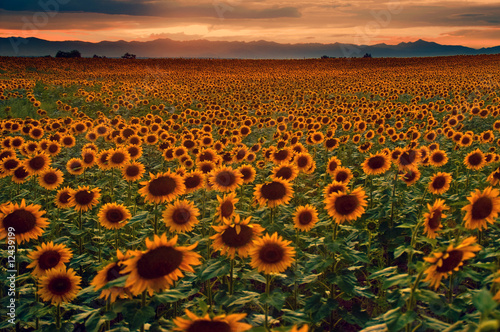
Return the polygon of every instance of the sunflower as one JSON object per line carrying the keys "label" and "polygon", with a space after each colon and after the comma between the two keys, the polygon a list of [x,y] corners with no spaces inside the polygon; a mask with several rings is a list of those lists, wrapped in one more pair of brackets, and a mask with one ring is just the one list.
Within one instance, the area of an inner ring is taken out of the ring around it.
{"label": "sunflower", "polygon": [[52,241],[47,243],[42,243],[41,246],[37,246],[36,250],[29,252],[28,257],[33,261],[26,267],[30,268],[34,268],[32,274],[36,276],[41,276],[45,275],[47,271],[53,268],[56,269],[64,268],[66,263],[68,263],[72,257],[72,251],[63,244],[56,244],[55,246]]}
{"label": "sunflower", "polygon": [[119,168],[126,164],[130,161],[130,156],[126,149],[118,148],[110,151],[109,154],[108,158],[109,166],[112,168]]}
{"label": "sunflower", "polygon": [[68,172],[69,173],[73,175],[81,175],[85,171],[85,167],[83,162],[81,159],[77,158],[71,158],[66,164],[66,169]]}
{"label": "sunflower", "polygon": [[487,181],[493,186],[495,186],[499,184],[500,182],[500,168],[496,168],[487,178]]}
{"label": "sunflower", "polygon": [[468,154],[464,159],[464,163],[468,169],[475,170],[480,170],[486,163],[485,157],[483,152],[481,150],[477,149]]}
{"label": "sunflower", "polygon": [[[124,276],[129,273],[123,273],[124,266],[123,262],[131,258],[130,252],[124,254],[119,250],[117,250],[117,260],[107,265],[101,270],[97,274],[92,281],[90,285],[94,286],[95,290],[98,290],[104,287],[110,282]],[[125,287],[110,287],[101,291],[99,298],[104,298],[106,301],[109,297],[112,303],[115,302],[116,298],[124,298],[128,297],[129,290]]]}
{"label": "sunflower", "polygon": [[287,147],[286,147],[272,151],[270,155],[270,159],[273,163],[278,164],[285,162],[289,162],[293,156],[293,151]]}
{"label": "sunflower", "polygon": [[100,197],[100,188],[95,188],[91,190],[88,185],[83,187],[79,186],[78,189],[71,191],[69,201],[70,206],[75,208],[75,210],[84,212],[93,208],[97,204]]}
{"label": "sunflower", "polygon": [[333,182],[329,184],[324,188],[323,193],[325,199],[330,195],[333,193],[342,192],[343,192],[347,191],[347,187],[346,184],[341,183],[343,182],[331,181]]}
{"label": "sunflower", "polygon": [[217,195],[217,199],[219,203],[219,205],[217,208],[215,215],[215,216],[219,217],[216,219],[222,222],[223,218],[230,219],[235,213],[235,204],[240,200],[236,198],[236,193],[231,193],[227,195],[226,195],[222,198]]}
{"label": "sunflower", "polygon": [[75,298],[81,288],[80,286],[81,278],[71,269],[67,270],[64,266],[63,268],[48,270],[45,275],[40,277],[38,285],[39,289],[38,293],[43,301],[51,301],[51,303],[59,305],[63,302],[69,302]]}
{"label": "sunflower", "polygon": [[194,203],[187,200],[178,200],[173,203],[167,206],[166,209],[163,213],[163,218],[166,225],[171,232],[187,232],[191,231],[194,227],[199,222],[197,218],[200,214],[198,208],[194,204]]}
{"label": "sunflower", "polygon": [[68,187],[64,187],[64,188],[58,190],[57,195],[56,193],[55,203],[57,207],[61,209],[69,207],[71,207],[70,199],[72,195],[74,190],[72,188]]}
{"label": "sunflower", "polygon": [[424,233],[427,233],[427,238],[434,239],[436,236],[436,231],[440,230],[443,226],[442,225],[441,220],[447,217],[446,215],[442,213],[444,210],[448,210],[449,208],[442,199],[437,199],[432,206],[430,204],[426,204],[429,211],[428,213],[424,213],[423,218],[424,216]]}
{"label": "sunflower", "polygon": [[175,324],[174,331],[178,331],[189,332],[194,331],[241,332],[246,331],[252,328],[252,326],[248,324],[239,321],[246,317],[246,314],[237,314],[221,315],[211,318],[208,313],[203,317],[198,317],[187,309],[186,310],[187,319],[180,317],[173,318],[173,323]]}
{"label": "sunflower", "polygon": [[104,150],[98,153],[96,162],[98,166],[101,170],[104,170],[111,169],[111,167],[109,163],[109,159],[110,151],[106,150]]}
{"label": "sunflower", "polygon": [[200,265],[200,255],[192,251],[197,245],[197,243],[187,247],[175,247],[178,237],[177,235],[168,241],[165,233],[160,236],[154,235],[153,241],[146,239],[147,251],[137,251],[133,253],[134,257],[129,259],[124,262],[125,266],[122,273],[131,273],[124,286],[129,288],[133,295],[137,295],[147,290],[150,296],[155,292],[169,288],[178,278],[183,276],[182,271],[194,272],[192,265]]}
{"label": "sunflower", "polygon": [[491,187],[487,187],[483,192],[477,189],[471,193],[471,196],[466,198],[470,203],[462,208],[462,210],[467,212],[464,218],[465,222],[465,227],[469,229],[487,229],[487,222],[493,224],[495,219],[496,219],[500,210],[500,196],[499,198],[500,191]]}
{"label": "sunflower", "polygon": [[150,172],[150,181],[144,181],[139,183],[145,187],[139,189],[140,195],[144,197],[146,201],[157,204],[160,203],[169,202],[176,198],[178,195],[182,195],[185,191],[185,186],[181,176],[168,171],[154,175]]}
{"label": "sunflower", "polygon": [[12,175],[15,169],[16,169],[23,164],[22,163],[14,154],[14,156],[3,158],[0,162],[0,169],[4,174],[8,175]]}
{"label": "sunflower", "polygon": [[269,182],[255,186],[254,197],[257,202],[262,206],[266,205],[271,208],[273,208],[282,204],[288,204],[292,197],[294,192],[289,182],[280,178],[277,178]]}
{"label": "sunflower", "polygon": [[382,153],[379,153],[374,155],[370,153],[370,157],[366,158],[362,165],[363,171],[368,175],[377,175],[382,174],[389,170],[391,166],[391,162],[389,156]]}
{"label": "sunflower", "polygon": [[212,245],[215,250],[220,250],[222,255],[226,255],[232,259],[234,259],[236,252],[240,258],[244,258],[249,255],[249,251],[253,246],[254,242],[259,238],[264,230],[259,224],[250,224],[251,217],[241,220],[240,215],[235,215],[234,218],[223,218],[223,224],[220,226],[212,226],[217,233],[210,238],[215,241]]}
{"label": "sunflower", "polygon": [[76,145],[76,139],[72,136],[66,135],[68,136],[65,136],[61,137],[60,142],[63,146],[68,148],[72,147]]}
{"label": "sunflower", "polygon": [[51,141],[47,146],[46,153],[53,157],[59,154],[61,150],[61,146],[60,146],[59,142],[55,141]]}
{"label": "sunflower", "polygon": [[264,272],[265,274],[280,273],[284,272],[287,268],[291,266],[294,260],[295,254],[295,249],[290,246],[291,241],[284,240],[275,232],[270,237],[268,233],[263,237],[256,240],[253,247],[250,250],[249,254],[251,257],[251,264],[252,268],[257,268],[259,272]]}
{"label": "sunflower", "polygon": [[421,177],[421,173],[419,169],[418,168],[414,168],[414,169],[403,171],[401,178],[407,185],[408,186],[410,186],[417,182],[420,178]]}
{"label": "sunflower", "polygon": [[243,182],[244,184],[251,183],[255,180],[256,171],[254,167],[250,165],[241,165],[237,170],[242,174],[243,178]]}
{"label": "sunflower", "polygon": [[334,181],[341,182],[341,183],[348,184],[350,180],[353,176],[351,170],[346,167],[338,166],[332,174]]}
{"label": "sunflower", "polygon": [[436,149],[431,151],[428,160],[430,165],[437,167],[443,166],[444,165],[448,162],[448,158],[446,152],[442,150],[438,149]]}
{"label": "sunflower", "polygon": [[328,161],[326,169],[326,172],[331,175],[333,175],[333,174],[337,168],[341,166],[341,162],[337,157],[333,156],[328,160]]}
{"label": "sunflower", "polygon": [[451,275],[453,271],[458,271],[459,267],[462,266],[464,261],[475,256],[475,252],[479,251],[482,248],[478,245],[475,245],[476,237],[469,237],[462,241],[456,248],[452,244],[444,251],[434,253],[430,256],[423,259],[432,265],[423,272],[427,275],[423,282],[430,281],[430,286],[437,290],[443,277],[445,278],[449,275]]}
{"label": "sunflower", "polygon": [[438,172],[431,177],[430,180],[428,188],[429,191],[434,194],[440,194],[444,193],[450,188],[450,184],[452,180],[452,175],[449,173],[442,172]]}
{"label": "sunflower", "polygon": [[41,173],[47,168],[50,166],[51,161],[49,157],[44,153],[40,153],[30,158],[25,160],[23,164],[27,172],[31,175],[37,175]]}
{"label": "sunflower", "polygon": [[51,168],[48,168],[41,173],[38,178],[39,185],[44,188],[48,190],[53,190],[55,189],[64,182],[64,179],[63,174],[60,170]]}
{"label": "sunflower", "polygon": [[318,220],[318,213],[315,207],[308,204],[304,206],[298,206],[295,211],[293,219],[295,228],[301,231],[310,231],[314,227]]}
{"label": "sunflower", "polygon": [[218,168],[214,169],[208,176],[208,181],[214,190],[225,192],[233,191],[239,186],[243,183],[243,176],[239,171],[227,166],[225,166]]}
{"label": "sunflower", "polygon": [[113,203],[107,203],[101,207],[98,216],[100,224],[107,229],[119,229],[125,226],[126,222],[131,216],[130,212],[129,212],[128,208],[121,204]]}
{"label": "sunflower", "polygon": [[126,181],[131,182],[141,179],[145,171],[145,168],[143,164],[138,162],[134,161],[123,166],[121,169],[122,176]]}
{"label": "sunflower", "polygon": [[409,148],[403,149],[396,162],[399,166],[399,170],[411,170],[415,169],[420,161],[420,151],[415,149]]}
{"label": "sunflower", "polygon": [[84,167],[87,168],[92,167],[96,162],[97,157],[96,155],[96,151],[86,148],[88,149],[83,149],[81,155],[81,160],[83,164]]}
{"label": "sunflower", "polygon": [[23,165],[20,165],[13,171],[11,179],[14,183],[21,184],[26,182],[30,176],[30,174]]}
{"label": "sunflower", "polygon": [[205,176],[201,171],[195,170],[184,175],[183,179],[185,187],[186,187],[185,192],[186,194],[194,192],[204,187],[205,185]]}
{"label": "sunflower", "polygon": [[305,152],[295,155],[293,160],[299,170],[299,171],[303,172],[307,174],[309,170],[315,163],[312,157],[309,153]]}
{"label": "sunflower", "polygon": [[329,215],[334,219],[336,223],[341,224],[346,221],[353,221],[360,217],[364,212],[367,204],[365,191],[360,187],[358,187],[349,193],[343,192],[332,193],[325,199],[326,209]]}
{"label": "sunflower", "polygon": [[281,163],[281,164],[273,168],[272,171],[271,179],[280,178],[281,178],[288,181],[293,181],[297,176],[299,172],[298,167],[291,163]]}
{"label": "sunflower", "polygon": [[41,217],[47,212],[40,210],[41,206],[32,204],[26,205],[24,198],[20,205],[11,203],[4,204],[0,205],[0,240],[6,237],[9,231],[10,233],[12,228],[14,230],[16,241],[19,244],[25,241],[27,242],[32,239],[36,239],[43,233],[45,228],[49,225],[46,218]]}

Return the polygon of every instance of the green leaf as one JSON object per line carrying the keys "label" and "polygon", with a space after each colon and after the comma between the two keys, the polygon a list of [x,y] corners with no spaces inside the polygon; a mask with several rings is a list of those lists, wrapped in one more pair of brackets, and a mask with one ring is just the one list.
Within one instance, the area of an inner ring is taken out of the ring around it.
{"label": "green leaf", "polygon": [[226,261],[219,260],[214,262],[214,260],[209,260],[207,263],[208,266],[205,269],[201,271],[200,280],[201,282],[208,280],[212,279],[212,278],[221,276],[226,275],[230,272],[230,264]]}
{"label": "green leaf", "polygon": [[124,287],[127,279],[129,275],[125,275],[123,276],[118,278],[107,283],[102,289],[108,289],[114,287]]}
{"label": "green leaf", "polygon": [[129,317],[130,328],[135,331],[139,330],[142,325],[155,316],[155,310],[153,307],[147,306],[146,307],[140,308]]}
{"label": "green leaf", "polygon": [[245,291],[241,292],[244,296],[239,295],[235,301],[229,303],[229,306],[243,305],[256,301],[260,296],[260,294],[255,292]]}
{"label": "green leaf", "polygon": [[281,310],[285,302],[287,295],[287,294],[282,292],[280,289],[275,289],[269,296],[265,293],[260,296],[260,302],[263,303],[267,303],[279,310]]}
{"label": "green leaf", "polygon": [[177,289],[170,289],[166,290],[160,294],[156,294],[153,298],[153,300],[163,304],[177,302],[178,300],[185,299],[191,295],[193,295],[188,292],[183,292]]}
{"label": "green leaf", "polygon": [[433,330],[440,331],[450,327],[450,324],[447,323],[439,320],[435,318],[430,317],[425,315],[421,315],[422,318],[424,318],[424,325]]}
{"label": "green leaf", "polygon": [[483,288],[474,295],[472,301],[474,305],[481,313],[486,315],[496,308],[498,304],[497,303],[493,298],[491,292]]}
{"label": "green leaf", "polygon": [[397,285],[404,285],[408,284],[411,278],[408,274],[399,274],[392,277],[386,279],[383,284],[384,288],[388,288]]}
{"label": "green leaf", "polygon": [[371,274],[368,279],[372,279],[380,277],[387,277],[396,273],[397,273],[397,267],[395,266],[391,267],[389,267]]}

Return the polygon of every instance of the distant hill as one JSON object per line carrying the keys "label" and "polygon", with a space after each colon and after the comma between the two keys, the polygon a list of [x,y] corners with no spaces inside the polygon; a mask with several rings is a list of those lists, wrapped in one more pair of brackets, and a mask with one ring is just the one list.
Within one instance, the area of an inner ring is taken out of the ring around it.
{"label": "distant hill", "polygon": [[41,56],[48,55],[55,56],[58,50],[67,51],[76,50],[80,51],[83,57],[91,57],[95,54],[108,57],[120,57],[127,52],[135,54],[140,58],[176,57],[199,58],[240,58],[263,59],[304,58],[319,58],[325,55],[331,57],[362,57],[366,52],[375,57],[414,57],[437,56],[489,54],[500,54],[500,46],[477,49],[461,46],[443,45],[422,40],[394,45],[381,44],[371,45],[360,45],[335,43],[331,44],[310,43],[290,44],[282,44],[268,41],[238,42],[197,40],[187,41],[176,41],[169,39],[159,39],[145,42],[105,41],[95,43],[79,41],[51,41],[35,38],[13,38],[0,38],[0,56]]}

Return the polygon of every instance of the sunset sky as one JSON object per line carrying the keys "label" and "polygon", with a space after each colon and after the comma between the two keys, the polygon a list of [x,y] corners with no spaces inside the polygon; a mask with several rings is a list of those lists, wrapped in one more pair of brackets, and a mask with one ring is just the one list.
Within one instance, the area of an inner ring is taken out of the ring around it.
{"label": "sunset sky", "polygon": [[0,37],[20,36],[25,37],[35,37],[50,40],[79,40],[95,42],[102,41],[133,40],[142,41],[166,38],[177,40],[205,39],[210,40],[243,41],[267,40],[282,43],[333,43],[374,44],[381,43],[394,44],[422,39],[450,45],[462,45],[476,48],[500,45],[500,1],[396,1],[362,0],[345,1],[339,0],[291,1],[273,0],[122,0],[4,0],[0,4]]}

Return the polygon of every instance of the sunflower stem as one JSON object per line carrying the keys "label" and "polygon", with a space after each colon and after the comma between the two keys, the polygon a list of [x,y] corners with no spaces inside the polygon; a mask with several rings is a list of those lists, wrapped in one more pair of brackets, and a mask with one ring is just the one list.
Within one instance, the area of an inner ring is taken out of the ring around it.
{"label": "sunflower stem", "polygon": [[[414,307],[414,296],[419,283],[425,270],[423,269],[422,269],[419,274],[418,274],[414,283],[411,287],[410,292],[410,296],[406,304],[407,310],[407,312],[412,312]],[[405,331],[411,331],[411,323],[410,323],[405,326]]]}
{"label": "sunflower stem", "polygon": [[57,304],[56,311],[56,326],[58,330],[61,328],[61,319],[60,314],[61,316],[60,309],[60,304],[61,303]]}
{"label": "sunflower stem", "polygon": [[98,258],[99,264],[101,261],[101,232],[102,232],[101,228],[101,224],[98,222],[98,253]]}
{"label": "sunflower stem", "polygon": [[394,223],[394,212],[395,202],[397,183],[398,169],[396,168],[395,174],[393,182],[392,202],[391,205],[391,216],[389,226],[392,230]]}
{"label": "sunflower stem", "polygon": [[154,208],[153,215],[154,213],[154,234],[156,235],[158,234],[157,219],[157,205],[159,204],[155,203]]}
{"label": "sunflower stem", "polygon": [[128,190],[127,205],[130,205],[131,195],[131,181],[127,181],[128,183]]}
{"label": "sunflower stem", "polygon": [[112,198],[113,200],[114,188],[114,168],[111,168],[111,182],[110,195]]}
{"label": "sunflower stem", "polygon": [[230,268],[229,287],[229,295],[233,295],[234,291],[234,281],[233,277],[234,269],[234,259],[230,259],[231,263]]}
{"label": "sunflower stem", "polygon": [[447,296],[449,304],[452,304],[453,300],[453,274],[451,274],[449,279],[449,283],[448,292]]}
{"label": "sunflower stem", "polygon": [[115,229],[115,246],[117,250],[119,246],[119,229]]}
{"label": "sunflower stem", "polygon": [[[146,305],[146,298],[147,294],[145,289],[142,293],[141,300],[141,308],[144,308]],[[141,327],[141,332],[144,332],[145,330],[145,328],[144,323]]]}
{"label": "sunflower stem", "polygon": [[338,232],[338,228],[339,224],[336,222],[334,222],[334,228],[332,238],[333,242],[335,242],[337,238]]}
{"label": "sunflower stem", "polygon": [[268,319],[268,315],[269,307],[267,299],[269,298],[270,290],[270,284],[271,278],[269,274],[266,274],[266,287],[265,291],[266,297],[266,301],[264,305],[264,309],[265,317],[264,326],[267,332],[269,330]]}
{"label": "sunflower stem", "polygon": [[[79,213],[78,226],[79,224],[79,229],[81,232],[83,228],[82,215],[82,210],[80,210]],[[79,241],[79,254],[81,255],[83,251],[83,238],[82,234],[80,234]]]}

